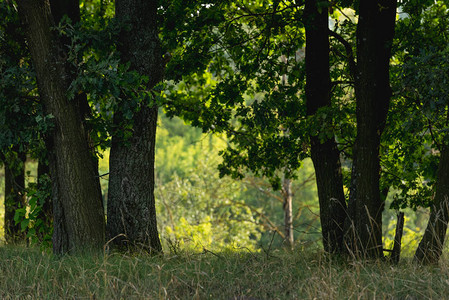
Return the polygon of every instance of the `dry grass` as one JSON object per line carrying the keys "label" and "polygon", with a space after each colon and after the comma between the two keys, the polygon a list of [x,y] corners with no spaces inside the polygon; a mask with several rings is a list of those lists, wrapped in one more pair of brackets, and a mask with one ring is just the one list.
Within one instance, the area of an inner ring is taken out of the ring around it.
{"label": "dry grass", "polygon": [[449,296],[449,267],[445,264],[435,267],[419,267],[406,260],[397,266],[391,266],[388,262],[350,263],[330,259],[322,253],[311,250],[290,252],[274,251],[268,256],[264,253],[235,252],[231,253],[186,253],[176,256],[168,254],[162,257],[130,256],[119,254],[110,254],[101,256],[69,257],[57,258],[37,250],[23,247],[0,247],[0,299],[18,298],[39,299],[83,298],[93,299],[315,299],[441,299]]}

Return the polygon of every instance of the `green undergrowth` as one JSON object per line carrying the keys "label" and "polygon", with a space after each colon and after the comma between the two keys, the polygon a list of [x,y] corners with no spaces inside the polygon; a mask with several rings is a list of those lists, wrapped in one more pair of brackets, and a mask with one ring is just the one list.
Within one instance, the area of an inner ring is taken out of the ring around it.
{"label": "green undergrowth", "polygon": [[0,299],[66,299],[70,298],[83,299],[290,299],[440,299],[449,296],[449,268],[444,262],[438,266],[419,267],[406,258],[398,266],[393,266],[387,262],[373,262],[364,264],[331,259],[321,252],[312,250],[291,252],[280,250],[268,253],[238,252],[216,253],[207,251],[200,253],[167,254],[157,257],[151,257],[143,255],[127,255],[115,253],[95,256],[74,256],[56,257],[33,248],[17,247],[0,247]]}

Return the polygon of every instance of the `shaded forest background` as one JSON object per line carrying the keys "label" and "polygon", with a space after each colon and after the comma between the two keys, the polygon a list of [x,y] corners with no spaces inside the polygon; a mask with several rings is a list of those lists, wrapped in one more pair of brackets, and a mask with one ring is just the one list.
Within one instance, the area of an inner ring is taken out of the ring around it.
{"label": "shaded forest background", "polygon": [[[262,251],[260,247],[271,247],[276,248],[283,247],[285,239],[283,225],[284,217],[281,191],[273,191],[269,181],[249,175],[242,181],[226,177],[220,179],[217,167],[221,159],[217,153],[226,146],[226,137],[202,133],[200,129],[187,125],[179,118],[169,119],[162,113],[159,120],[156,150],[156,188],[158,224],[160,236],[166,250],[181,251],[190,250],[203,251],[203,247],[213,251],[233,250],[238,251],[247,248],[253,251]],[[311,160],[305,160],[296,179],[293,182],[294,237],[295,247],[322,248],[318,198],[313,167]],[[424,231],[424,227],[429,213],[423,209],[416,211],[406,209],[406,219],[403,240],[403,250],[405,255],[412,255]],[[396,211],[388,209],[384,214],[384,243],[386,249],[392,249],[396,224]],[[100,180],[104,197],[107,197],[109,151],[105,151],[99,163],[99,173],[106,175]],[[4,168],[0,174],[0,206],[0,241],[4,243],[3,229],[4,213]],[[37,163],[30,158],[26,165],[27,183],[36,181]],[[391,196],[387,201],[387,207],[392,201]]]}

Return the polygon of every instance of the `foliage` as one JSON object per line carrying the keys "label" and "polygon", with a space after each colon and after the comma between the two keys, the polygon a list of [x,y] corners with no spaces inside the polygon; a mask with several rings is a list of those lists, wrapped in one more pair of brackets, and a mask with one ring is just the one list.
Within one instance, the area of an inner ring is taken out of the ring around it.
{"label": "foliage", "polygon": [[[119,54],[115,48],[115,41],[117,40],[119,31],[123,24],[104,18],[102,27],[98,27],[98,22],[88,19],[73,25],[69,19],[65,19],[58,25],[58,30],[61,35],[70,39],[71,44],[68,55],[68,60],[73,66],[77,73],[68,90],[68,96],[71,100],[80,92],[86,93],[90,106],[90,112],[88,116],[87,124],[92,131],[91,136],[94,143],[104,150],[110,145],[110,136],[115,135],[125,139],[129,137],[132,131],[132,121],[134,113],[140,110],[142,105],[150,105],[157,97],[157,89],[149,92],[146,87],[149,79],[147,75],[141,75],[134,71],[129,71],[129,64],[121,64]],[[115,128],[112,124],[112,117],[115,112],[124,115],[124,121]]]}
{"label": "foliage", "polygon": [[387,130],[383,137],[384,142],[382,162],[384,174],[383,179],[383,185],[389,185],[396,190],[395,199],[392,204],[392,208],[401,209],[408,207],[415,209],[419,207],[427,207],[431,205],[436,173],[441,147],[446,140],[447,124],[446,110],[448,90],[446,84],[449,80],[447,37],[441,32],[446,32],[449,28],[446,16],[448,11],[442,0],[427,6],[423,5],[424,9],[416,11],[417,7],[404,6],[404,10],[410,14],[398,21],[397,36],[397,65],[394,65],[393,84],[396,94],[389,116]]}
{"label": "foliage", "polygon": [[13,2],[7,1],[0,1],[0,13],[2,16],[0,23],[0,149],[2,158],[15,144],[16,151],[25,152],[29,149],[38,148],[40,144],[39,140],[41,136],[49,126],[47,122],[48,118],[43,115],[42,109],[36,91],[36,84],[34,74],[30,60],[30,56],[27,52],[25,42],[24,34]]}
{"label": "foliage", "polygon": [[[220,161],[218,154],[219,150],[226,146],[226,140],[210,134],[202,134],[198,129],[186,125],[178,118],[168,119],[162,114],[158,131],[156,149],[156,203],[158,210],[158,223],[162,240],[168,243],[167,246],[172,248],[176,245],[183,245],[188,249],[200,249],[204,247],[211,249],[237,249],[244,246],[253,249],[261,247],[281,247],[284,241],[276,232],[283,232],[284,216],[282,209],[282,194],[273,190],[268,180],[254,177],[252,173],[246,173],[244,181],[236,181],[229,177],[220,178],[216,167]],[[297,180],[293,180],[293,211],[295,234],[299,244],[315,243],[320,238],[316,189],[312,163],[308,159],[299,171]]]}
{"label": "foliage", "polygon": [[[156,173],[157,177],[155,194],[161,237],[171,249],[181,248],[200,250],[204,248],[216,250],[229,248],[233,249],[240,247],[248,248],[254,250],[260,238],[260,227],[253,213],[244,204],[242,193],[245,188],[241,183],[234,181],[230,178],[218,178],[216,167],[219,160],[217,153],[217,148],[222,147],[224,142],[216,137],[198,135],[198,131],[189,128],[178,119],[169,120],[162,118],[162,125],[158,130],[156,153]],[[178,136],[176,132],[183,134]]]}
{"label": "foliage", "polygon": [[[288,2],[273,2],[256,1],[241,3],[217,3],[202,8],[199,14],[185,23],[195,29],[195,34],[182,36],[183,47],[174,48],[174,58],[168,66],[167,77],[181,83],[177,85],[168,85],[168,90],[165,95],[167,103],[166,109],[169,115],[176,114],[204,131],[223,132],[227,134],[230,144],[221,153],[224,159],[220,167],[221,176],[230,175],[235,178],[243,178],[243,167],[256,174],[270,177],[274,186],[279,189],[279,177],[275,174],[275,170],[284,169],[291,177],[299,167],[301,158],[305,157],[303,145],[306,134],[301,121],[304,117],[304,110],[300,108],[302,99],[299,91],[303,85],[304,73],[300,50],[304,40],[302,29],[293,25],[295,19],[302,13],[301,6]],[[203,65],[189,72],[183,72],[181,77],[170,72],[179,69],[181,64],[191,63],[191,55],[198,52],[204,54],[198,59]],[[202,19],[218,15],[213,22],[201,23]],[[171,35],[163,35],[169,44]]]}
{"label": "foliage", "polygon": [[27,195],[27,207],[24,207],[17,209],[14,217],[15,224],[20,224],[21,230],[26,233],[26,237],[30,239],[30,243],[39,245],[43,248],[51,248],[52,233],[53,229],[52,224],[47,224],[45,221],[53,218],[50,216],[45,216],[43,217],[45,201],[51,197],[51,181],[48,175],[43,175],[43,177],[39,179],[39,184],[35,183],[29,183],[26,191]]}
{"label": "foliage", "polygon": [[[121,25],[114,20],[114,3],[108,0],[81,1],[82,21],[79,25],[65,20],[55,28],[71,42],[68,58],[77,75],[68,92],[71,98],[81,92],[86,92],[92,113],[86,122],[92,134],[92,140],[105,157],[102,163],[106,165],[111,135],[129,136],[132,129],[132,117],[142,106],[155,103],[162,105],[169,116],[179,116],[187,123],[200,129],[187,129],[179,119],[163,120],[158,135],[156,163],[159,223],[162,237],[175,249],[177,245],[190,250],[233,248],[237,246],[254,249],[261,240],[265,245],[271,241],[263,229],[273,230],[277,226],[266,225],[262,215],[268,216],[275,225],[281,224],[280,204],[273,200],[264,181],[255,187],[247,183],[258,176],[267,177],[274,189],[279,189],[282,177],[298,177],[297,186],[303,181],[301,170],[311,171],[306,159],[309,155],[309,136],[336,137],[344,166],[345,186],[349,188],[351,162],[355,133],[355,104],[353,92],[353,75],[348,61],[349,51],[354,52],[358,1],[332,1],[329,11],[332,26],[331,49],[332,104],[312,117],[306,116],[304,96],[305,87],[303,1],[180,1],[161,1],[158,11],[161,38],[168,63],[166,67],[166,83],[149,91],[145,88],[149,78],[130,71],[128,65],[120,64],[115,42]],[[447,34],[449,27],[447,1],[401,1],[401,13],[397,23],[391,74],[394,95],[381,145],[381,188],[393,195],[390,207],[396,210],[417,209],[431,205],[440,148],[447,142],[447,121],[449,58]],[[35,78],[13,1],[0,1],[0,63],[0,148],[3,155],[12,155],[12,144],[32,153],[33,158],[44,158],[43,138],[52,128],[52,116],[43,114],[36,88]],[[37,217],[42,207],[41,198],[48,193],[31,184],[28,188],[29,207],[18,210],[16,217],[31,238],[48,240],[51,231]],[[296,198],[295,206],[299,209],[312,207],[310,215],[296,222],[297,231],[316,226],[316,198],[315,187],[309,187],[305,194]],[[404,240],[406,245],[423,224],[410,212]],[[123,114],[126,123],[112,127],[113,111]],[[385,229],[385,246],[390,247],[393,230],[391,226]],[[228,177],[247,180],[239,183]],[[107,166],[103,165],[101,174],[107,173]],[[214,171],[218,167],[221,177]]]}

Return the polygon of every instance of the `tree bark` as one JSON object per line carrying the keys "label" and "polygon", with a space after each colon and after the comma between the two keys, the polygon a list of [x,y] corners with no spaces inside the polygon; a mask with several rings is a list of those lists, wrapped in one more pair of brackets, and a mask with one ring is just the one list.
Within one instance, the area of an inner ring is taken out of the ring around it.
{"label": "tree bark", "polygon": [[[132,121],[132,136],[125,140],[119,134],[113,135],[110,156],[110,174],[109,178],[107,232],[108,237],[117,246],[121,248],[126,247],[131,250],[142,249],[151,253],[161,252],[162,249],[158,234],[156,216],[154,193],[154,168],[155,142],[158,108],[152,99],[145,99],[140,105],[139,110],[135,112]],[[150,89],[162,80],[164,71],[157,25],[157,1],[117,0],[116,5],[116,16],[118,20],[128,24],[131,30],[122,29],[120,34],[118,48],[121,54],[122,63],[130,62],[130,69],[150,78],[147,88]],[[127,121],[123,116],[121,111],[115,111],[114,116],[114,125],[118,128]]]}
{"label": "tree bark", "polygon": [[[383,257],[382,236],[382,215],[384,203],[380,196],[379,183],[380,171],[379,148],[381,135],[384,129],[391,96],[391,90],[389,82],[389,64],[391,53],[391,47],[394,34],[397,0],[361,0],[359,7],[359,19],[357,29],[357,71],[355,81],[357,135],[353,151],[353,160],[350,195],[348,210],[349,218],[345,227],[347,247],[351,254],[363,258],[376,258]],[[378,28],[381,23],[382,29]]]}
{"label": "tree bark", "polygon": [[39,91],[46,113],[54,116],[54,127],[46,142],[49,153],[49,161],[52,184],[54,219],[53,250],[55,254],[63,254],[69,252],[81,252],[102,249],[104,242],[105,225],[100,186],[94,159],[88,145],[88,140],[80,112],[79,103],[68,99],[66,94],[71,78],[67,71],[66,51],[52,28],[54,24],[48,0],[18,0],[20,15],[27,28],[27,39],[37,77]]}
{"label": "tree bark", "polygon": [[404,218],[404,212],[399,212],[397,216],[397,222],[394,240],[394,245],[392,250],[390,259],[394,264],[398,264],[399,263],[401,250],[403,230],[404,226],[405,219]]}
{"label": "tree bark", "polygon": [[[346,204],[344,194],[339,151],[334,137],[322,141],[316,136],[311,136],[311,155],[315,170],[318,191],[323,242],[325,251],[332,253],[338,253],[342,252],[343,229],[346,213]],[[329,57],[328,16],[326,6],[317,7],[328,1],[306,0],[305,5],[306,53],[305,61],[306,65],[306,88],[307,114],[311,116],[316,114],[318,110],[331,104],[330,88]]]}
{"label": "tree bark", "polygon": [[[449,146],[444,144],[441,154],[437,174],[437,180],[435,186],[434,204],[431,206],[430,217],[423,237],[419,244],[414,257],[415,261],[424,264],[434,264],[438,262],[443,250],[449,219]],[[448,113],[448,121],[449,119],[449,111]]]}
{"label": "tree bark", "polygon": [[25,171],[26,153],[22,152],[15,152],[18,156],[4,160],[5,168],[5,200],[4,205],[5,209],[4,222],[5,239],[7,243],[17,243],[25,240],[25,233],[21,231],[21,227],[20,224],[15,224],[14,216],[18,208],[23,208],[26,206],[25,187]]}

